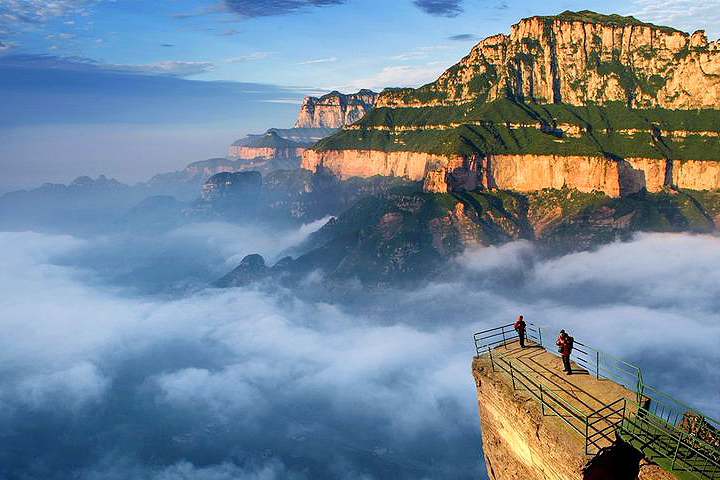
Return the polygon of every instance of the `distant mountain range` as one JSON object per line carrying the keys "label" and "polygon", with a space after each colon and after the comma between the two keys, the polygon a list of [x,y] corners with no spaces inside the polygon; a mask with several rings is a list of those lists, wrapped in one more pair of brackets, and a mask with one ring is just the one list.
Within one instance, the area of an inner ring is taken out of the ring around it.
{"label": "distant mountain range", "polygon": [[182,171],[160,174],[149,181],[153,184],[168,182],[187,182],[197,186],[215,173],[246,171],[254,170],[265,174],[278,169],[292,169],[300,167],[302,153],[317,142],[337,132],[339,128],[355,122],[371,110],[378,95],[370,90],[361,90],[357,93],[345,95],[335,91],[321,97],[306,97],[299,111],[295,127],[290,129],[271,128],[262,134],[250,134],[233,142],[230,146],[226,158],[215,158],[190,164]]}
{"label": "distant mountain range", "polygon": [[416,89],[395,89],[346,95],[335,93],[305,100],[294,129],[274,129],[234,141],[226,157],[204,160],[132,187],[101,177],[94,181],[83,176],[68,186],[47,185],[31,191],[10,193],[0,198],[0,223],[17,228],[32,226],[35,220],[52,225],[67,217],[80,226],[89,219],[165,230],[187,221],[215,219],[294,225],[334,217],[287,258],[272,265],[253,255],[217,283],[226,287],[266,279],[297,287],[310,272],[321,272],[328,294],[351,278],[368,285],[411,284],[433,275],[452,275],[452,260],[467,249],[519,240],[531,241],[545,254],[587,249],[643,231],[720,231],[720,47],[698,31],[691,35],[626,17],[569,11],[553,17],[534,17],[520,21],[509,33],[484,39],[436,81]]}

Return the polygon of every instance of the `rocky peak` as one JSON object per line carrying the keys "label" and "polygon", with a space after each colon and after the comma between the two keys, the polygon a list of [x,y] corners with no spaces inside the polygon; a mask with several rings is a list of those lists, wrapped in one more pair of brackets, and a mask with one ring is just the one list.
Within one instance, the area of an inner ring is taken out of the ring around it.
{"label": "rocky peak", "polygon": [[75,190],[92,191],[90,190],[100,191],[117,190],[127,188],[129,187],[112,178],[108,178],[104,175],[99,175],[96,180],[88,176],[79,176],[68,185],[68,189]]}
{"label": "rocky peak", "polygon": [[244,257],[238,266],[232,271],[216,282],[215,286],[223,288],[227,287],[244,286],[262,279],[270,275],[271,269],[267,266],[263,257],[258,254],[251,254]]}
{"label": "rocky peak", "polygon": [[250,171],[248,172],[237,172],[233,173],[225,172],[219,173],[209,178],[202,186],[202,196],[205,201],[216,201],[232,199],[238,199],[249,196],[254,197],[258,195],[262,184],[262,177],[260,173],[256,171]]}
{"label": "rocky peak", "polygon": [[506,97],[541,103],[563,103],[578,106],[621,102],[632,108],[652,108],[683,109],[716,108],[720,101],[720,45],[716,42],[708,42],[702,30],[691,35],[675,29],[642,22],[634,18],[615,15],[603,15],[588,11],[574,12],[567,11],[557,16],[538,16],[524,19],[511,27],[509,35],[500,34],[489,37],[477,44],[466,57],[445,72],[437,81],[416,90],[407,89],[382,93],[376,106],[423,106],[456,105],[474,101],[490,101]]}
{"label": "rocky peak", "polygon": [[297,148],[306,146],[280,136],[277,131],[270,129],[263,134],[255,135],[249,135],[242,139],[235,141],[231,146],[239,147],[260,148]]}
{"label": "rocky peak", "polygon": [[310,96],[304,98],[296,123],[294,128],[339,128],[353,123],[361,118],[372,109],[379,95],[371,90],[363,89],[354,94],[343,94],[337,91],[333,91],[319,98]]}

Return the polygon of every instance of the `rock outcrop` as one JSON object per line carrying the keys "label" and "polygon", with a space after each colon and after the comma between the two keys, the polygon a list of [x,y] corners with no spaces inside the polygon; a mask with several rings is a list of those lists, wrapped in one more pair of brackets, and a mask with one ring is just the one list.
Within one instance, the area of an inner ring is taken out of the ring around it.
{"label": "rock outcrop", "polygon": [[204,183],[202,187],[202,197],[204,201],[211,202],[231,201],[248,197],[255,198],[258,196],[262,183],[262,175],[254,170],[249,172],[220,173],[213,176]]}
{"label": "rock outcrop", "polygon": [[246,171],[250,170],[265,171],[280,168],[297,168],[302,154],[309,145],[300,143],[281,137],[276,131],[269,130],[263,135],[250,135],[233,143],[229,148],[228,157],[236,160],[233,171]]}
{"label": "rock outcrop", "polygon": [[[476,381],[479,414],[482,432],[483,451],[489,479],[494,480],[597,480],[603,479],[630,480],[676,480],[675,476],[643,459],[643,454],[628,444],[618,439],[592,455],[586,453],[584,439],[550,411],[549,406],[543,411],[539,403],[525,390],[513,390],[509,376],[493,370],[489,361],[483,357],[475,357],[471,370]],[[622,391],[620,386],[612,384],[609,388]],[[606,388],[599,380],[595,387]],[[594,382],[594,378],[586,377],[589,383]]]}
{"label": "rock outcrop", "polygon": [[304,154],[302,167],[343,176],[356,175],[401,174],[417,180],[416,173],[422,170],[426,191],[441,192],[474,188],[478,185],[527,191],[566,186],[586,191],[597,189],[614,195],[672,187],[700,189],[720,189],[720,42],[709,42],[701,30],[691,35],[671,28],[652,25],[627,17],[580,12],[524,19],[512,27],[509,35],[496,35],[479,42],[468,55],[433,82],[418,89],[391,89],[381,93],[372,112],[356,123],[323,140]]}
{"label": "rock outcrop", "polygon": [[654,192],[670,186],[695,190],[720,189],[720,162],[704,161],[676,161],[661,159],[635,158],[620,159],[598,156],[535,155],[531,154],[509,155],[446,156],[417,152],[389,152],[370,150],[339,150],[320,152],[309,150],[303,156],[302,167],[313,171],[332,174],[342,179],[380,175],[402,176],[414,181],[423,181],[424,191],[440,193],[472,190],[478,187],[525,192],[540,190],[544,188],[574,188],[582,192],[602,191],[611,196],[620,196],[638,192],[643,189]]}
{"label": "rock outcrop", "polygon": [[488,102],[510,95],[516,98],[543,103],[562,103],[579,106],[595,103],[621,102],[633,108],[697,109],[704,108],[717,108],[720,101],[720,43],[708,41],[702,29],[691,35],[674,29],[640,22],[633,18],[584,12],[565,12],[556,16],[527,18],[512,26],[509,35],[498,34],[481,41],[470,53],[433,83],[420,90],[432,99],[423,100],[417,91],[399,91],[382,94],[376,106],[429,106],[464,103],[480,98]]}
{"label": "rock outcrop", "polygon": [[373,107],[379,95],[365,88],[354,94],[344,94],[334,91],[319,98],[310,96],[304,98],[295,126],[297,128],[337,128],[354,123],[368,113]]}

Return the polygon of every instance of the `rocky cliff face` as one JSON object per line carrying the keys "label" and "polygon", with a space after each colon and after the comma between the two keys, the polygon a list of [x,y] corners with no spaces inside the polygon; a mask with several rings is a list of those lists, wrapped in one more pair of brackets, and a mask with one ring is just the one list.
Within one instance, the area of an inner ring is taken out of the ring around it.
{"label": "rocky cliff face", "polygon": [[373,107],[379,95],[369,90],[364,89],[354,94],[344,94],[334,91],[319,98],[310,96],[305,97],[294,128],[337,128],[354,123],[368,113]]}
{"label": "rocky cliff face", "polygon": [[[271,210],[278,208],[288,211],[296,218],[309,213],[316,218],[331,214],[337,216],[312,235],[303,246],[303,254],[293,260],[285,260],[266,271],[282,282],[302,282],[306,275],[319,270],[330,288],[342,285],[344,280],[355,279],[372,286],[411,284],[431,278],[451,278],[454,274],[447,262],[468,249],[522,239],[534,242],[541,251],[553,254],[590,249],[601,244],[631,237],[637,231],[679,231],[710,232],[720,230],[720,191],[691,192],[684,191],[638,192],[618,199],[597,191],[589,193],[563,188],[522,193],[507,190],[446,193],[422,193],[420,182],[409,182],[402,177],[375,177],[338,182],[329,177],[301,170],[291,175],[303,180],[291,190],[306,192],[299,195],[285,193],[292,180],[288,172],[275,172],[263,181],[263,191],[281,189],[280,195],[271,194],[264,203],[272,207],[261,211],[262,218],[273,217]],[[224,284],[234,285],[231,275]],[[242,284],[245,273],[236,278]]]}
{"label": "rocky cliff face", "polygon": [[256,198],[259,194],[262,183],[262,175],[254,170],[249,172],[221,173],[214,175],[203,184],[202,189],[202,197],[204,201],[209,202],[233,201],[242,199],[247,197]]}
{"label": "rocky cliff face", "polygon": [[301,167],[318,172],[328,172],[342,179],[380,175],[402,176],[414,181],[423,181],[424,191],[440,193],[472,190],[478,187],[529,192],[547,188],[573,188],[583,192],[601,191],[611,196],[620,196],[638,192],[643,189],[654,193],[670,186],[695,190],[720,189],[720,162],[702,161],[675,162],[663,159],[634,158],[620,159],[599,156],[555,155],[535,155],[531,154],[511,155],[445,156],[416,152],[390,152],[367,150],[343,150],[319,152],[308,150],[303,156]]}
{"label": "rocky cliff face", "polygon": [[617,441],[595,456],[585,454],[584,440],[550,412],[543,412],[538,402],[528,395],[521,395],[509,385],[510,381],[497,372],[493,372],[489,361],[482,357],[476,357],[473,362],[472,371],[476,382],[479,414],[482,432],[483,451],[489,478],[495,480],[598,480],[603,479],[630,480],[676,480],[675,476],[644,460],[642,454],[623,442]]}
{"label": "rocky cliff face", "polygon": [[595,103],[621,102],[633,108],[697,109],[702,108],[717,108],[720,103],[720,43],[708,41],[702,30],[690,35],[671,28],[642,23],[630,17],[600,15],[586,12],[568,12],[552,17],[534,17],[522,20],[511,28],[509,36],[501,34],[487,38],[474,47],[469,54],[432,84],[418,91],[387,92],[380,96],[377,106],[419,106],[466,103],[479,98],[489,102],[510,95],[516,98],[543,103],[562,103],[579,106]]}
{"label": "rocky cliff face", "polygon": [[261,135],[250,135],[233,143],[230,147],[228,153],[228,158],[234,160],[233,170],[226,171],[245,171],[256,170],[265,173],[275,169],[288,168],[298,168],[302,154],[309,145],[284,138],[276,131],[272,129]]}
{"label": "rocky cliff face", "polygon": [[318,169],[345,177],[351,172],[362,176],[423,171],[426,191],[439,192],[468,189],[478,185],[527,191],[566,186],[586,191],[598,189],[616,196],[645,188],[653,192],[665,187],[720,189],[720,43],[709,42],[702,31],[690,35],[671,28],[642,23],[633,18],[582,12],[523,19],[511,28],[510,35],[497,35],[481,41],[471,52],[434,82],[420,88],[383,91],[372,112],[358,122],[319,142],[304,156],[303,168]]}

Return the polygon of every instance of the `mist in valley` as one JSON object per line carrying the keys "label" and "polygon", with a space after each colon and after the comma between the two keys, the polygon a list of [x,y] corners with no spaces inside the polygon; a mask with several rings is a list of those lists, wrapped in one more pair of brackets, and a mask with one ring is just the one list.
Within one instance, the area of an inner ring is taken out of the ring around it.
{"label": "mist in valley", "polygon": [[328,220],[328,216],[301,224],[188,219],[148,230],[147,223],[128,220],[112,228],[46,231],[39,227],[0,232],[0,413],[0,478],[156,479],[483,478],[485,473],[471,364],[473,332],[511,322],[522,313],[550,338],[563,327],[577,339],[642,367],[645,381],[714,416],[719,415],[718,332],[720,239],[711,235],[673,234],[636,234],[630,241],[612,243],[590,251],[549,258],[525,240],[468,251],[447,263],[443,273],[411,289],[367,287],[352,279],[341,281],[328,296],[322,271],[313,271],[292,290],[268,279],[245,287],[215,288],[211,284],[236,266],[246,254],[261,253],[270,264],[288,253],[300,253],[306,240]]}

